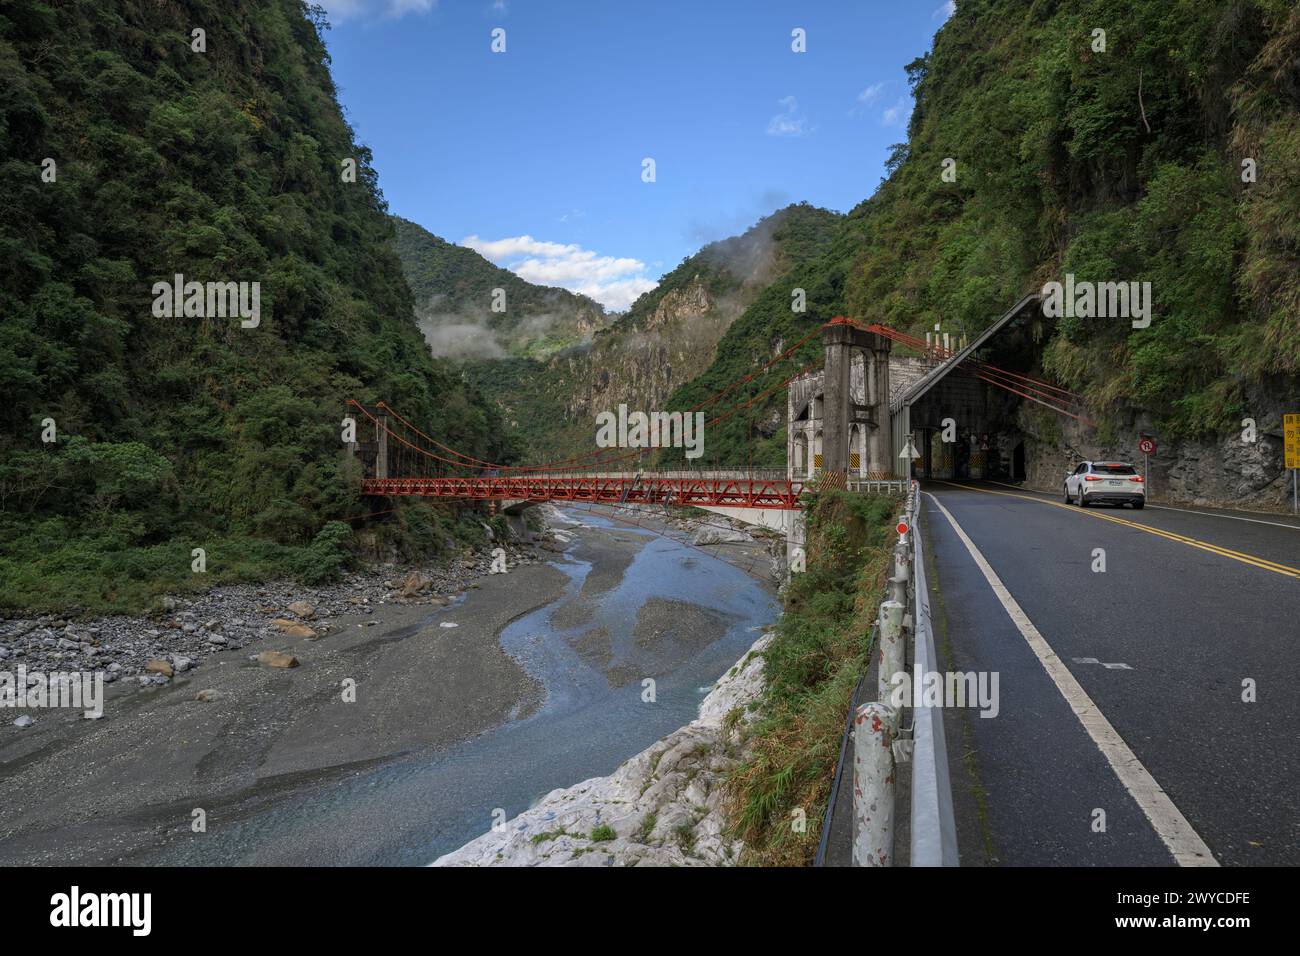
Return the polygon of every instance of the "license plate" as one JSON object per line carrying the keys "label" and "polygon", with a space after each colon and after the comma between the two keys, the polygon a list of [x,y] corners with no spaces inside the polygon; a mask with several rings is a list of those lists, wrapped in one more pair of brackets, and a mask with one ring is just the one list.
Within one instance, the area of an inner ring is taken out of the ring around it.
{"label": "license plate", "polygon": [[1118,480],[1110,479],[1112,480],[1108,480],[1108,485],[1112,487],[1124,487],[1125,482]]}

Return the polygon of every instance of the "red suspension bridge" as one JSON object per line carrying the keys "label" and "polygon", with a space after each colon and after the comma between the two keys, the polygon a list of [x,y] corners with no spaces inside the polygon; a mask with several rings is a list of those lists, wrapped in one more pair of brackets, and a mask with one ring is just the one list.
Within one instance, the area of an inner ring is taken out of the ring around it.
{"label": "red suspension bridge", "polygon": [[[373,425],[375,441],[359,441],[350,448],[363,465],[363,495],[390,497],[417,497],[452,501],[497,501],[520,505],[549,501],[578,502],[613,505],[686,505],[715,509],[797,510],[807,482],[786,474],[744,467],[707,471],[684,470],[649,472],[638,468],[638,461],[649,449],[604,448],[571,458],[535,464],[504,464],[469,456],[428,435],[384,402],[369,406],[351,399],[348,404],[359,426]],[[955,361],[956,354],[881,324],[866,325],[839,317],[815,329],[755,369],[683,413],[713,412],[704,424],[706,429],[754,408],[821,363],[814,361],[785,376],[774,367],[794,359],[802,348],[825,330],[845,325],[886,338],[941,363]],[[1008,371],[968,356],[960,360],[960,372],[1081,421],[1079,395],[1021,373]],[[845,474],[827,472],[822,479],[844,486]],[[774,376],[780,376],[774,385],[761,386]]]}

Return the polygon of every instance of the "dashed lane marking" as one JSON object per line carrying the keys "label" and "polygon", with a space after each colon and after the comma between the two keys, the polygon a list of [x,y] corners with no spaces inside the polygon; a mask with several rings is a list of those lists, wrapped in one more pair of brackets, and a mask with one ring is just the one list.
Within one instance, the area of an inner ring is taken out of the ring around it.
{"label": "dashed lane marking", "polygon": [[1099,664],[1108,669],[1113,669],[1134,670],[1131,666],[1125,663],[1118,663],[1120,662],[1110,663],[1102,662],[1098,659],[1093,657],[1077,657],[1070,659],[1077,664]]}

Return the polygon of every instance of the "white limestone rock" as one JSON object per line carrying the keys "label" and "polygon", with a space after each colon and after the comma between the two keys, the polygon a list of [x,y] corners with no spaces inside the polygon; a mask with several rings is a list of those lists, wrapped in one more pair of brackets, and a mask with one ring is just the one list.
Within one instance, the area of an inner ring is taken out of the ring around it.
{"label": "white limestone rock", "polygon": [[[549,793],[535,806],[507,822],[500,832],[489,832],[433,862],[432,866],[688,866],[735,865],[743,843],[726,837],[721,785],[742,756],[736,743],[735,723],[753,718],[749,710],[763,689],[763,650],[771,639],[765,635],[721,678],[700,705],[698,718],[630,759],[608,777],[597,777]],[[591,839],[610,831],[612,839]]]}

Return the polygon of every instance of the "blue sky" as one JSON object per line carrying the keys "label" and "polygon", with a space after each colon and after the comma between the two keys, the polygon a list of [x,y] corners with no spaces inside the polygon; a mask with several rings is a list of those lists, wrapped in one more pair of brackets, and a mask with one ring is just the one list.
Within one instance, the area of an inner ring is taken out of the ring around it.
{"label": "blue sky", "polygon": [[[620,310],[704,243],[738,233],[777,208],[799,200],[846,212],[878,186],[890,144],[905,140],[911,104],[903,66],[926,51],[951,10],[949,0],[786,0],[660,0],[648,3],[584,0],[321,0],[333,25],[326,37],[342,102],[360,141],[371,147],[389,208],[450,241],[467,244],[532,282],[565,286]],[[806,53],[792,52],[792,30],[806,30]],[[492,30],[505,29],[505,53],[492,53]],[[642,182],[643,159],[654,159],[656,182]]]}

